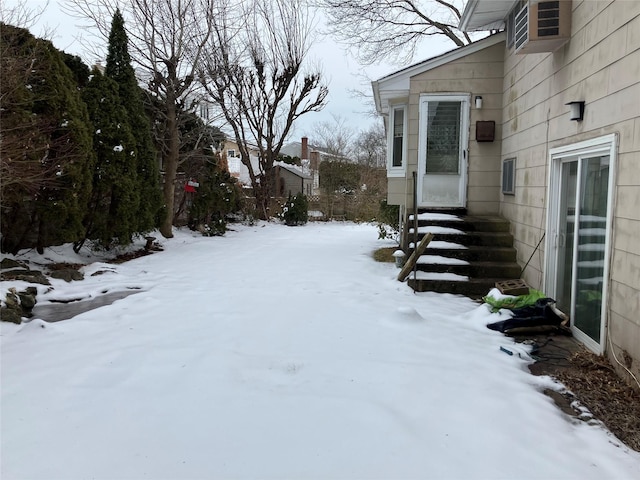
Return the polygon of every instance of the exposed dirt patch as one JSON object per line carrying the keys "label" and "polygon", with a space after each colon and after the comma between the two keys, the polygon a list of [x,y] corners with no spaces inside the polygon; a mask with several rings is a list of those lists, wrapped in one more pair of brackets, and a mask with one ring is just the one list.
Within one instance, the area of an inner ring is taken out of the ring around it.
{"label": "exposed dirt patch", "polygon": [[552,376],[564,384],[569,391],[564,393],[546,392],[558,405],[565,412],[580,418],[589,419],[579,408],[579,404],[584,407],[600,421],[620,440],[633,450],[640,451],[640,391],[627,384],[619,377],[607,358],[593,354],[571,337],[559,335],[538,335],[533,337],[519,338],[518,341],[532,340],[539,349],[533,354],[537,361],[529,367],[533,374]]}
{"label": "exposed dirt patch", "polygon": [[153,237],[149,237],[148,245],[143,248],[134,251],[119,255],[113,259],[108,261],[108,263],[116,264],[120,264],[125,262],[131,260],[148,255],[158,251],[163,251],[162,246],[157,242],[153,241]]}
{"label": "exposed dirt patch", "polygon": [[394,259],[393,254],[399,247],[384,247],[374,251],[373,256],[374,260],[378,262],[388,262],[392,263],[395,262],[395,257]]}
{"label": "exposed dirt patch", "polygon": [[125,262],[131,260],[144,256],[148,255],[153,253],[153,251],[144,249],[140,249],[138,250],[119,255],[113,259],[109,260],[108,263],[115,264],[120,264]]}
{"label": "exposed dirt patch", "polygon": [[70,263],[60,262],[62,263],[52,263],[47,265],[47,268],[51,271],[56,271],[72,269],[73,270],[78,270],[84,266],[86,266],[84,264]]}

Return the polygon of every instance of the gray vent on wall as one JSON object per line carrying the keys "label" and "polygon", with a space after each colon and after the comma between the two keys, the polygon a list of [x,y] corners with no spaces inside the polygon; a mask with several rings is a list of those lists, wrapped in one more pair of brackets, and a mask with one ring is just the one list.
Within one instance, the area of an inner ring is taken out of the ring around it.
{"label": "gray vent on wall", "polygon": [[553,52],[569,41],[571,36],[571,23],[572,9],[570,0],[541,1],[537,2],[530,0],[521,4],[517,4],[516,8],[520,7],[515,16],[514,25],[514,37],[515,51],[519,54]]}
{"label": "gray vent on wall", "polygon": [[559,1],[550,1],[546,2],[542,2],[538,3],[538,21],[537,23],[538,37],[542,37],[555,36],[559,35],[560,25],[560,10]]}

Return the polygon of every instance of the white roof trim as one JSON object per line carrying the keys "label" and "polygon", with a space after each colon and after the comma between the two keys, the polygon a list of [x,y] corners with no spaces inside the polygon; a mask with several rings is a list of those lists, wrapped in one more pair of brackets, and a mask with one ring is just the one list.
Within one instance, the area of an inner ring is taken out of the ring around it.
{"label": "white roof trim", "polygon": [[500,29],[504,26],[504,19],[514,5],[516,0],[470,0],[466,5],[460,20],[459,29],[465,32],[478,31],[484,31]]}
{"label": "white roof trim", "polygon": [[376,111],[379,115],[386,113],[388,109],[388,100],[394,98],[408,96],[410,87],[410,79],[415,76],[451,62],[495,45],[506,40],[506,35],[503,31],[465,46],[457,48],[453,50],[397,71],[384,77],[372,82]]}

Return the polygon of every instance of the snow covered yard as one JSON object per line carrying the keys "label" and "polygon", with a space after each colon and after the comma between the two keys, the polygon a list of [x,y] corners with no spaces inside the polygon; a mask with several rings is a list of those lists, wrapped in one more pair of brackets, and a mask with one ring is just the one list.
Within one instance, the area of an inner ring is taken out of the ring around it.
{"label": "snow covered yard", "polygon": [[[51,324],[36,319],[24,325],[2,324],[1,479],[468,479],[640,479],[640,454],[629,450],[601,427],[566,417],[541,390],[561,386],[528,373],[526,352],[502,335],[485,327],[498,318],[467,298],[431,293],[416,294],[395,279],[398,271],[392,264],[375,263],[371,256],[374,249],[390,244],[378,240],[374,226],[337,223],[312,224],[295,228],[263,223],[252,227],[242,226],[220,238],[208,238],[178,230],[174,239],[162,241],[165,251],[118,265],[94,263],[85,267],[85,281],[70,283],[56,281],[53,292],[39,294],[39,300],[76,297],[92,292],[140,287],[142,292],[68,320]],[[510,356],[499,350],[503,346],[522,354]],[[110,271],[91,277],[98,270]]]}

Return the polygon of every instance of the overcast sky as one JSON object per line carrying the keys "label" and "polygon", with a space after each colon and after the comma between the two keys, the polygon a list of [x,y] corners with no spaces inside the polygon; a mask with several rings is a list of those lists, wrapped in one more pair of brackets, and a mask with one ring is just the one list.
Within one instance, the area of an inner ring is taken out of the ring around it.
{"label": "overcast sky", "polygon": [[[307,61],[319,63],[329,86],[329,93],[327,105],[321,112],[305,114],[297,121],[291,141],[305,135],[313,138],[314,127],[320,122],[333,122],[332,113],[348,120],[356,132],[367,129],[376,119],[366,112],[373,110],[370,81],[365,79],[374,80],[400,69],[400,65],[383,64],[371,66],[361,66],[344,46],[338,44],[331,38],[320,38],[312,47]],[[79,20],[70,16],[59,8],[58,0],[50,0],[48,7],[38,23],[30,30],[35,36],[42,36],[44,31],[54,31],[52,41],[56,47],[68,53],[80,56],[87,64],[93,64],[97,59],[93,58],[76,38],[80,35],[87,36],[78,26]],[[435,36],[426,41],[415,57],[414,63],[452,49],[453,45]],[[369,95],[368,102],[352,95],[351,90],[360,90]],[[31,7],[45,4],[46,0],[26,0]],[[24,1],[16,0],[2,0],[5,6]],[[319,17],[319,27],[322,27],[322,17]]]}

